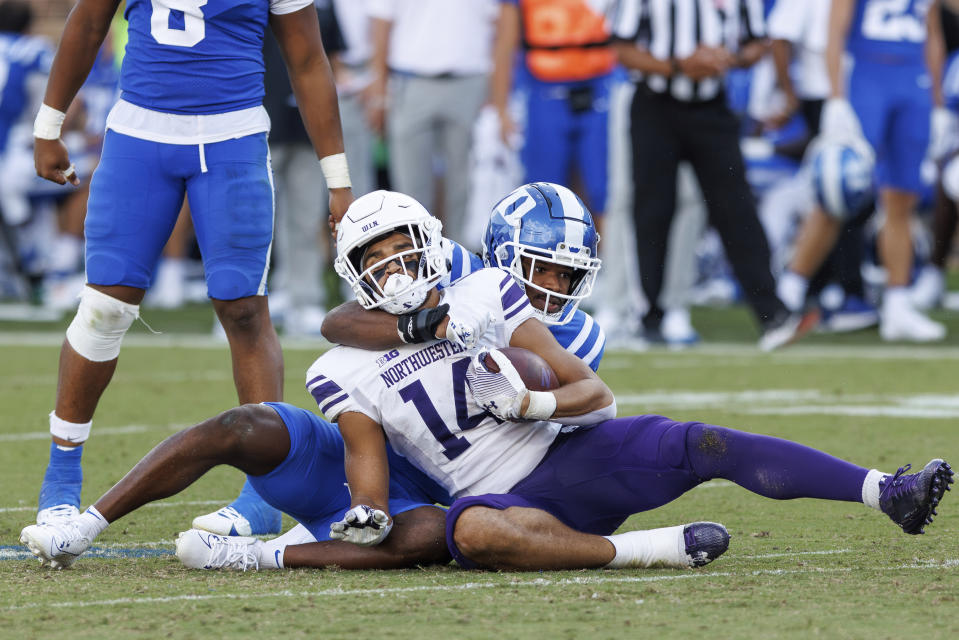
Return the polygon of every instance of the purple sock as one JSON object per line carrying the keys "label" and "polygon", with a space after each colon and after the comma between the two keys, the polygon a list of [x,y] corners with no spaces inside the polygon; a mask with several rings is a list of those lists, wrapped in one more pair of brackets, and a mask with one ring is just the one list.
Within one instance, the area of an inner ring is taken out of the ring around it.
{"label": "purple sock", "polygon": [[868,470],[809,447],[774,437],[749,433],[705,424],[692,424],[688,429],[686,438],[687,452],[692,468],[703,479],[721,478],[729,480],[757,494],[774,499],[788,499],[804,497],[855,502],[862,502],[862,486]]}

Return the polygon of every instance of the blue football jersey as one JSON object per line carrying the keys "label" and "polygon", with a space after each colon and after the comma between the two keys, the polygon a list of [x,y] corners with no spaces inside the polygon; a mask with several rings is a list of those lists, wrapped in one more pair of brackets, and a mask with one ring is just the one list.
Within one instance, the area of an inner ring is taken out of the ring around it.
{"label": "blue football jersey", "polygon": [[897,64],[924,65],[924,46],[927,32],[926,21],[930,0],[858,0],[847,41],[847,50],[858,60],[862,59]]}
{"label": "blue football jersey", "polygon": [[[31,98],[31,89],[41,98],[46,76],[49,72],[53,56],[53,49],[46,41],[38,37],[7,33],[0,33],[0,151],[6,148],[10,130],[17,121],[26,118],[32,120],[35,108],[39,106]],[[32,78],[35,86],[31,87]]]}
{"label": "blue football jersey", "polygon": [[122,66],[120,83],[122,99],[141,107],[166,113],[199,115],[224,113],[259,106],[264,94],[263,80],[264,66],[262,51],[271,0],[127,0],[125,16],[129,24],[129,38]]}
{"label": "blue football jersey", "polygon": [[[598,368],[605,349],[606,337],[602,329],[591,316],[578,308],[570,321],[561,325],[546,325],[560,345],[587,363],[595,372]],[[486,266],[480,257],[453,241],[444,238],[444,250],[449,268],[449,277],[439,284],[441,288],[457,281],[463,277]]]}

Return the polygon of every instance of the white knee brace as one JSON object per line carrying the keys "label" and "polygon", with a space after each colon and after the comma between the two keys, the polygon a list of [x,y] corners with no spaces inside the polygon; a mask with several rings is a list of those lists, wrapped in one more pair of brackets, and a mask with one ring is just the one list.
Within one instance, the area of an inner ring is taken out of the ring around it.
{"label": "white knee brace", "polygon": [[135,319],[139,317],[139,306],[125,303],[89,287],[84,287],[77,313],[66,332],[67,341],[76,352],[90,361],[101,362],[112,360],[118,357],[123,337]]}

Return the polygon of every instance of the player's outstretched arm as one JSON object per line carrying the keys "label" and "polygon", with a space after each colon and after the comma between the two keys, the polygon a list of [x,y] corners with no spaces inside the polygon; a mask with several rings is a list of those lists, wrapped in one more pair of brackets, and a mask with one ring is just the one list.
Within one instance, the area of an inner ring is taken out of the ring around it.
{"label": "player's outstretched arm", "polygon": [[339,415],[337,422],[344,441],[344,461],[345,473],[351,496],[351,504],[342,521],[332,524],[330,537],[366,546],[378,544],[386,538],[392,526],[392,519],[389,513],[389,469],[385,444],[385,436],[380,425],[370,417],[358,412],[350,411]]}
{"label": "player's outstretched arm", "polygon": [[37,175],[59,184],[65,184],[68,180],[75,185],[80,184],[75,172],[69,174],[70,163],[66,147],[60,139],[60,127],[66,112],[89,73],[119,4],[119,0],[79,0],[69,14],[51,69],[42,106],[35,125],[35,143],[34,156]]}
{"label": "player's outstretched arm", "polygon": [[353,198],[345,157],[340,117],[332,69],[323,48],[316,10],[310,5],[297,11],[286,14],[271,14],[270,21],[271,28],[279,44],[288,70],[292,88],[307,132],[318,157],[321,161],[329,189],[331,219],[339,222]]}
{"label": "player's outstretched arm", "polygon": [[589,421],[571,420],[571,424],[588,424],[615,417],[615,399],[610,389],[584,361],[564,349],[546,327],[538,319],[530,318],[517,327],[510,338],[510,346],[526,348],[544,358],[556,374],[561,386],[551,392],[556,398],[556,409],[548,419],[567,423],[563,418],[578,418],[589,417]]}

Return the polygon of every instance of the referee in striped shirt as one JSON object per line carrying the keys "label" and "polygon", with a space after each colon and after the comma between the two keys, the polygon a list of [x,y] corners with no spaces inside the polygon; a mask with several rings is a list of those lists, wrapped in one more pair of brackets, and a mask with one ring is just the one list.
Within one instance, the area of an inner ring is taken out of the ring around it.
{"label": "referee in striped shirt", "polygon": [[631,109],[631,135],[635,189],[634,214],[641,282],[650,307],[642,322],[647,335],[658,336],[663,313],[658,301],[662,286],[668,235],[676,204],[676,183],[678,164],[685,159],[692,165],[705,198],[710,222],[720,234],[728,259],[763,330],[760,347],[771,350],[795,339],[807,328],[797,315],[791,315],[776,295],[774,279],[770,271],[770,253],[765,233],[758,219],[754,199],[745,178],[744,164],[739,145],[739,122],[727,106],[724,91],[724,74],[732,67],[749,67],[766,52],[762,0],[621,0],[614,21],[614,45],[621,63],[633,72],[637,85]]}

